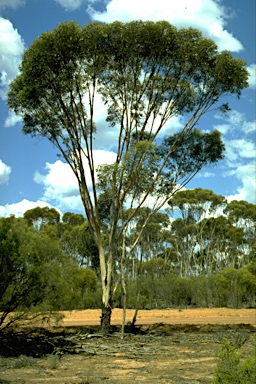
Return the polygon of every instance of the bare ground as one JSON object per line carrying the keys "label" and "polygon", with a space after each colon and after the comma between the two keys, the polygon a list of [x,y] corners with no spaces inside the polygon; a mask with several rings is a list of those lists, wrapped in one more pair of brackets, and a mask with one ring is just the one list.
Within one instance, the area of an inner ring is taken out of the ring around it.
{"label": "bare ground", "polygon": [[[219,308],[197,308],[193,309],[179,309],[157,310],[139,310],[136,324],[155,324],[161,322],[168,324],[241,324],[239,323],[256,325],[256,314],[255,309],[241,309]],[[63,323],[64,326],[81,325],[100,325],[100,318],[101,310],[84,310],[82,311],[66,311],[62,312],[64,316]],[[122,309],[116,309],[113,310],[111,321],[113,325],[121,324],[122,314]],[[131,321],[135,310],[126,310],[126,320]]]}
{"label": "bare ground", "polygon": [[[139,311],[137,321],[137,334],[126,333],[124,340],[120,339],[121,310],[114,309],[112,319],[112,335],[103,337],[99,333],[99,319],[100,311],[94,310],[64,312],[64,319],[58,328],[43,329],[39,328],[20,330],[14,335],[5,335],[0,341],[0,353],[5,356],[0,357],[0,383],[39,384],[49,383],[64,384],[123,383],[146,384],[158,384],[171,383],[175,384],[196,383],[211,383],[213,378],[216,364],[216,354],[223,340],[227,339],[240,350],[242,357],[252,354],[255,337],[256,318],[254,309],[237,309],[218,308],[216,309],[193,309],[175,310]],[[133,311],[127,311],[127,322],[132,319]],[[15,357],[10,357],[12,351]]]}

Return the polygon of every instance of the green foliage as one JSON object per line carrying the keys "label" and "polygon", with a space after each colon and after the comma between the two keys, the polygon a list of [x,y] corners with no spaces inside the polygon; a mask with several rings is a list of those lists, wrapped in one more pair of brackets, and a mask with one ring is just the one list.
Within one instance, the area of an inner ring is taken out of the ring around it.
{"label": "green foliage", "polygon": [[71,212],[67,212],[63,214],[62,219],[63,222],[72,226],[76,226],[81,225],[85,222],[85,219],[83,215],[81,214],[75,214]]}
{"label": "green foliage", "polygon": [[[0,219],[0,310],[1,314],[0,323],[0,327],[10,313],[17,310],[21,311],[30,309],[43,302],[48,293],[51,289],[51,274],[56,271],[57,261],[61,256],[61,251],[58,244],[45,236],[41,236],[34,228],[29,227],[24,219],[16,219],[13,217]],[[12,322],[12,317],[9,317],[8,321]],[[8,325],[5,321],[4,327]]]}
{"label": "green foliage", "polygon": [[181,138],[179,133],[165,138],[163,142],[159,147],[159,151],[161,158],[165,158],[166,154],[171,150],[171,152],[166,163],[165,170],[165,174],[167,178],[175,177],[177,183],[178,182],[184,184],[185,179],[187,183],[203,166],[215,164],[218,161],[224,158],[225,145],[222,141],[220,132],[216,130],[209,133],[203,133],[197,129],[192,129]]}
{"label": "green foliage", "polygon": [[235,347],[232,347],[228,341],[226,340],[221,347],[218,356],[219,360],[215,372],[215,376],[213,384],[254,384],[256,376],[256,342],[255,344],[255,348],[253,356],[248,357],[243,361],[241,361],[241,357],[236,351]]}
{"label": "green foliage", "polygon": [[249,272],[256,276],[256,261],[253,261],[249,263],[246,268]]}
{"label": "green foliage", "polygon": [[193,215],[195,221],[199,221],[205,213],[209,213],[214,214],[215,212],[226,204],[226,200],[223,196],[215,194],[213,191],[206,189],[196,188],[192,190],[186,190],[177,192],[173,198],[168,202],[173,211],[178,209],[183,219],[189,217],[189,215]]}
{"label": "green foliage", "polygon": [[95,296],[97,280],[96,273],[90,269],[85,269],[78,266],[73,259],[64,255],[61,248],[61,242],[57,235],[58,221],[53,224],[46,224],[37,229],[28,222],[28,217],[24,219],[17,219],[13,216],[7,218],[0,218],[0,328],[6,327],[21,318],[25,318],[28,313],[33,313],[33,318],[37,312],[80,308],[84,309],[95,305]]}
{"label": "green foliage", "polygon": [[246,201],[242,201],[232,200],[227,206],[224,212],[224,213],[229,214],[228,215],[232,221],[236,222],[243,221],[250,221],[255,223],[256,221],[256,209],[255,204],[250,203]]}
{"label": "green foliage", "polygon": [[139,295],[139,297],[138,299],[136,295],[133,295],[133,296],[129,294],[127,301],[127,308],[131,308],[132,309],[136,308],[137,305],[138,309],[147,309],[150,307],[149,304],[149,299],[147,296],[143,295]]}
{"label": "green foliage", "polygon": [[64,253],[67,257],[71,258],[77,262],[80,267],[92,267],[98,274],[99,270],[99,266],[98,251],[97,245],[89,229],[87,220],[81,224],[77,226],[77,218],[79,222],[81,219],[78,214],[78,217],[74,218],[73,225],[66,223],[62,229],[62,233],[60,241],[62,249]]}
{"label": "green foliage", "polygon": [[[79,215],[68,213],[64,222],[45,223],[40,229],[28,223],[28,220],[14,217],[0,219],[0,310],[2,314],[1,323],[5,320],[8,313],[15,311],[16,316],[21,310],[24,314],[28,311],[52,311],[70,309],[100,308],[101,304],[100,294],[101,286],[97,277],[98,269],[93,260],[97,258],[97,248],[88,227],[88,223]],[[203,273],[197,276],[192,274],[186,278],[180,277],[179,255],[174,252],[177,240],[184,236],[197,234],[196,225],[203,225],[202,235],[210,241],[212,236],[227,238],[231,228],[243,230],[239,227],[233,227],[229,221],[223,217],[199,220],[206,210],[213,212],[223,203],[223,198],[199,189],[195,191],[185,191],[174,200],[177,207],[182,210],[183,219],[176,219],[172,224],[172,233],[167,229],[170,223],[168,215],[160,212],[149,218],[143,234],[134,251],[132,260],[127,260],[126,269],[127,299],[127,308],[152,308],[185,307],[193,305],[199,307],[227,306],[232,308],[253,306],[256,287],[255,264],[252,260],[245,268],[228,267],[223,269],[219,268],[219,273]],[[150,208],[143,208],[134,215],[132,225],[126,240],[128,245],[132,241],[150,213]],[[114,305],[122,306],[121,290],[118,286],[114,299]],[[202,256],[208,263],[209,255],[200,255],[198,261]],[[131,213],[131,209],[124,213],[124,218]],[[186,205],[186,192],[187,196],[190,206]],[[211,228],[214,222],[215,235]],[[231,235],[228,242],[233,241]],[[195,202],[198,195],[198,204]]]}
{"label": "green foliage", "polygon": [[27,221],[29,225],[33,225],[36,229],[40,230],[41,228],[47,224],[49,225],[53,225],[59,222],[60,220],[60,215],[58,211],[56,209],[47,207],[42,208],[40,207],[36,207],[36,208],[29,210],[24,213],[24,217]]}
{"label": "green foliage", "polygon": [[192,300],[193,304],[197,307],[205,307],[209,308],[213,307],[220,306],[220,305],[217,300],[216,283],[216,275],[209,275],[207,276],[199,276],[191,278],[192,286]]}
{"label": "green foliage", "polygon": [[[104,307],[108,312],[111,306],[116,261],[118,256],[118,244],[133,218],[134,212],[123,222],[123,209],[128,197],[131,202],[131,208],[139,209],[149,196],[157,200],[151,215],[155,214],[179,188],[187,184],[202,167],[208,164],[214,164],[223,157],[224,145],[218,131],[204,134],[195,128],[200,118],[214,106],[223,111],[229,110],[227,104],[221,105],[221,98],[234,94],[239,97],[243,88],[248,86],[248,73],[243,60],[234,57],[228,52],[219,52],[217,46],[212,40],[204,38],[199,30],[193,28],[178,29],[166,22],[134,21],[127,23],[116,22],[109,24],[94,22],[81,27],[75,21],[59,24],[54,30],[41,34],[24,53],[20,67],[20,74],[12,81],[8,95],[8,106],[23,119],[23,133],[35,136],[42,136],[51,141],[71,168],[78,182],[82,201],[91,231],[99,251]],[[107,107],[105,119],[110,127],[119,126],[119,131],[115,138],[116,156],[114,165],[101,167],[97,185],[94,155],[94,140],[97,127],[94,122],[95,103],[100,97]],[[178,134],[170,137],[159,152],[156,142],[160,132],[171,118],[180,115],[184,116],[184,126]],[[111,204],[105,212],[110,216],[101,221],[98,186],[103,193],[107,190],[111,197]],[[131,248],[136,246],[144,229],[143,225]],[[109,223],[108,242],[104,229]],[[86,177],[85,166],[89,167],[90,177]]]}
{"label": "green foliage", "polygon": [[[94,98],[95,86],[97,82],[97,91],[108,106],[107,120],[111,126],[120,124],[120,132],[116,165],[120,165],[121,159],[126,172],[120,171],[122,175],[119,186],[129,185],[130,193],[144,191],[150,187],[156,164],[157,154],[153,141],[166,122],[174,115],[193,113],[182,132],[167,139],[160,152],[169,162],[165,164],[172,175],[177,163],[182,170],[181,179],[188,172],[191,178],[195,171],[207,163],[211,164],[222,158],[224,146],[217,131],[205,134],[193,129],[199,118],[203,114],[224,95],[233,93],[239,96],[242,89],[247,86],[247,73],[244,62],[240,59],[234,58],[227,52],[219,52],[214,42],[203,37],[200,31],[192,28],[179,30],[166,22],[152,22],[134,21],[129,23],[115,22],[111,24],[92,23],[80,28],[76,22],[67,22],[61,24],[51,32],[43,33],[23,55],[20,75],[11,83],[8,98],[9,107],[22,115],[24,124],[23,131],[28,134],[45,136],[55,144],[70,165],[80,183],[84,182],[81,158],[73,154],[83,152],[82,141],[91,151],[91,140],[95,130],[93,119]],[[91,97],[86,104],[83,97],[88,97],[88,93]],[[156,123],[157,116],[160,122]]]}
{"label": "green foliage", "polygon": [[61,309],[84,309],[91,308],[95,307],[98,303],[96,299],[97,281],[97,277],[95,272],[90,269],[81,268],[71,265],[66,271],[65,275],[66,287],[65,294],[62,293],[60,300],[55,304],[61,306]]}
{"label": "green foliage", "polygon": [[226,306],[235,308],[240,307],[243,301],[248,302],[253,302],[253,294],[256,290],[256,276],[246,269],[237,270],[234,268],[226,268],[219,273],[216,277],[216,289],[220,306]]}
{"label": "green foliage", "polygon": [[[167,263],[165,267],[162,259],[161,264],[157,258],[154,264],[153,260],[143,263],[142,272],[140,279],[139,308],[154,308],[185,307],[194,306],[199,308],[206,307],[229,307],[233,308],[250,307],[254,305],[255,283],[256,276],[244,269],[236,270],[228,268],[217,274],[196,276],[192,276],[188,278],[182,278],[173,272]],[[132,281],[128,281],[127,286],[127,306],[132,308],[136,302],[136,283]]]}
{"label": "green foliage", "polygon": [[171,269],[171,265],[165,262],[163,259],[159,258],[154,258],[149,261],[143,262],[141,267],[142,273],[143,274],[150,277],[153,280],[158,279],[161,277],[165,276]]}

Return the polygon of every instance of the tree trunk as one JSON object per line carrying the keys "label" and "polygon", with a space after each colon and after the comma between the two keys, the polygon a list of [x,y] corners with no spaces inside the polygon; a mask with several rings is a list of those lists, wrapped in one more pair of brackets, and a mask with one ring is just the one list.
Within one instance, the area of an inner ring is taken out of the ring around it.
{"label": "tree trunk", "polygon": [[135,324],[137,319],[138,310],[139,306],[140,292],[140,279],[142,263],[142,254],[141,252],[138,268],[137,273],[136,290],[136,299],[135,310],[131,325],[131,329],[133,329],[135,328]]}
{"label": "tree trunk", "polygon": [[126,288],[124,280],[122,282],[122,289],[123,303],[123,307],[122,320],[121,337],[122,341],[124,338],[125,327],[126,317]]}
{"label": "tree trunk", "polygon": [[101,326],[101,331],[104,335],[110,333],[110,329],[112,309],[112,259],[113,261],[111,252],[109,253],[107,264],[106,261],[105,255],[103,247],[98,244],[100,260],[101,275],[102,291],[102,305]]}
{"label": "tree trunk", "polygon": [[110,325],[111,319],[112,309],[110,305],[106,306],[103,305],[102,308],[102,314],[100,319],[101,323],[101,332],[104,334],[109,334],[110,332]]}
{"label": "tree trunk", "polygon": [[135,310],[131,324],[131,329],[133,330],[135,328],[135,324],[137,319],[138,309],[138,300],[139,294],[136,299],[136,305]]}
{"label": "tree trunk", "polygon": [[121,285],[122,289],[123,305],[122,321],[121,336],[122,341],[124,338],[125,327],[126,317],[126,298],[127,300],[126,292],[125,273],[124,269],[125,257],[126,248],[125,247],[125,237],[126,233],[124,233],[123,236],[122,252],[121,265],[120,264],[121,270]]}

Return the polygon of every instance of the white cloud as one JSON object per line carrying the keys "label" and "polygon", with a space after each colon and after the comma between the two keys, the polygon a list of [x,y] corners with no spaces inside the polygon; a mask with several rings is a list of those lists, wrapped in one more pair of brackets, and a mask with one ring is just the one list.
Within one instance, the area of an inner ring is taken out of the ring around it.
{"label": "white cloud", "polygon": [[231,110],[228,115],[227,120],[228,120],[230,124],[237,126],[239,125],[239,127],[244,120],[245,118],[245,116],[244,114],[239,112],[240,111],[232,110]]}
{"label": "white cloud", "polygon": [[216,175],[215,173],[204,171],[206,172],[201,172],[196,175],[195,177],[198,178],[206,178],[215,177]]}
{"label": "white cloud", "polygon": [[214,129],[215,129],[219,130],[224,136],[228,133],[231,133],[233,137],[234,136],[241,133],[242,130],[246,135],[247,135],[255,132],[256,122],[256,120],[252,121],[247,121],[246,115],[245,114],[235,110],[233,110],[228,113],[227,117],[223,118],[223,116],[217,115],[214,117],[217,119],[221,119],[225,120],[225,124],[220,124],[214,125]]}
{"label": "white cloud", "polygon": [[254,204],[256,204],[256,167],[255,162],[253,162],[246,164],[237,166],[237,168],[233,170],[228,174],[233,175],[235,175],[242,183],[242,185],[237,188],[237,192],[236,194],[227,196],[227,198],[229,202],[233,200],[245,200]]}
{"label": "white cloud", "polygon": [[217,44],[220,50],[227,49],[231,51],[237,52],[243,49],[241,42],[225,29],[226,21],[230,16],[230,11],[221,6],[219,2],[212,0],[182,0],[176,1],[156,0],[131,0],[127,1],[119,0],[112,0],[107,4],[105,12],[99,12],[94,9],[92,5],[88,6],[87,11],[90,15],[92,19],[107,22],[112,22],[116,20],[126,22],[138,19],[141,20],[153,20],[151,21],[165,20],[178,27],[194,27],[200,29],[206,37],[213,39]]}
{"label": "white cloud", "polygon": [[237,162],[241,161],[241,159],[248,159],[255,158],[255,144],[251,141],[249,141],[245,139],[236,139],[232,140],[229,140],[225,141],[226,151],[226,159],[229,165],[230,166],[235,167],[237,166]]}
{"label": "white cloud", "polygon": [[7,118],[6,119],[4,125],[6,127],[11,127],[15,125],[17,123],[21,122],[22,120],[22,118],[14,113],[13,111],[10,111]]}
{"label": "white cloud", "polygon": [[6,94],[9,83],[18,75],[20,60],[25,47],[22,39],[17,30],[15,29],[10,21],[0,17],[0,58],[1,56],[0,65],[0,97],[5,100]]}
{"label": "white cloud", "polygon": [[244,121],[241,127],[242,131],[246,134],[255,133],[256,123],[256,119],[255,121],[251,121],[251,122]]}
{"label": "white cloud", "polygon": [[23,6],[25,4],[26,0],[0,0],[0,10],[1,10],[8,7],[9,8],[15,9],[19,7],[19,6]]}
{"label": "white cloud", "polygon": [[[69,165],[59,160],[52,164],[47,163],[45,168],[47,173],[44,176],[37,171],[34,176],[34,181],[39,184],[43,184],[44,190],[43,200],[47,201],[62,210],[84,210],[82,205],[78,187],[78,183]],[[96,169],[101,164],[110,164],[114,162],[116,158],[116,153],[102,150],[94,150],[94,160]],[[87,167],[86,160],[84,164],[85,172],[89,189],[91,189],[91,180],[88,165]]]}
{"label": "white cloud", "polygon": [[64,8],[68,11],[71,11],[79,9],[83,2],[83,0],[55,0],[55,2]]}
{"label": "white cloud", "polygon": [[228,124],[220,124],[222,125],[218,125],[214,127],[219,130],[223,135],[225,135],[229,132],[234,130],[234,127],[232,125]]}
{"label": "white cloud", "polygon": [[229,176],[233,177],[239,180],[240,184],[237,189],[237,193],[233,195],[227,196],[228,201],[235,200],[245,200],[252,203],[256,204],[256,165],[255,161],[256,157],[256,151],[254,142],[248,141],[244,139],[238,139],[236,140],[230,140],[225,143],[226,147],[226,170],[222,174],[224,177]]}
{"label": "white cloud", "polygon": [[81,201],[79,194],[78,186],[77,181],[69,165],[59,160],[52,164],[46,163],[45,171],[47,171],[46,175],[42,175],[37,171],[34,176],[34,180],[35,182],[44,186],[44,193],[42,199],[49,202],[52,202],[54,206],[61,207],[63,210],[72,208],[72,210],[82,208]]}
{"label": "white cloud", "polygon": [[247,67],[247,69],[249,73],[249,87],[255,89],[256,87],[256,64],[251,64],[251,65]]}
{"label": "white cloud", "polygon": [[20,202],[11,204],[7,204],[4,206],[0,206],[0,217],[7,217],[11,215],[15,215],[17,217],[22,217],[27,210],[36,208],[37,207],[52,207],[51,205],[43,201],[39,200],[35,202],[24,199]]}
{"label": "white cloud", "polygon": [[224,124],[215,125],[214,128],[219,130],[224,135],[223,139],[226,147],[225,159],[222,168],[222,175],[224,178],[228,176],[237,179],[240,185],[239,186],[234,194],[227,197],[229,201],[236,199],[237,200],[246,200],[255,203],[256,193],[255,189],[256,173],[256,162],[255,164],[256,154],[255,137],[253,134],[255,131],[256,121],[247,121],[246,115],[235,110],[232,110],[228,115],[228,116],[223,119],[223,116],[217,115],[214,118],[225,120]]}
{"label": "white cloud", "polygon": [[8,183],[10,172],[11,174],[11,167],[2,162],[1,158],[0,161],[0,184],[3,184]]}

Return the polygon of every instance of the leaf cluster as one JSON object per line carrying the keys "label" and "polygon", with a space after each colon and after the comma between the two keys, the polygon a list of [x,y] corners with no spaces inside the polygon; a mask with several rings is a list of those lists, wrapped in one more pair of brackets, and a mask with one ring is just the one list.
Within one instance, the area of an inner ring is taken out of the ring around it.
{"label": "leaf cluster", "polygon": [[231,346],[229,342],[225,340],[220,349],[218,356],[218,364],[215,372],[215,376],[213,384],[221,384],[219,383],[228,384],[234,383],[241,384],[252,384],[255,382],[256,372],[256,343],[254,347],[253,356],[247,358],[243,361],[241,361],[241,357],[237,352],[235,347]]}
{"label": "leaf cluster", "polygon": [[[77,178],[90,227],[96,234],[99,223],[99,219],[93,151],[93,139],[96,133],[95,118],[95,100],[99,96],[107,106],[107,113],[105,119],[111,127],[116,125],[120,128],[116,138],[117,155],[115,167],[103,168],[112,180],[112,195],[116,200],[113,209],[120,213],[120,208],[127,197],[144,195],[143,200],[149,195],[173,191],[173,183],[170,178],[176,182],[178,176],[185,181],[191,179],[197,170],[207,163],[211,164],[222,158],[224,146],[217,131],[203,135],[197,130],[192,131],[201,116],[205,113],[225,95],[232,94],[239,96],[242,89],[247,86],[247,73],[244,61],[232,57],[229,52],[219,52],[214,42],[203,37],[200,31],[192,28],[179,30],[167,22],[133,21],[128,23],[115,22],[110,24],[94,22],[81,27],[75,22],[62,23],[50,32],[43,33],[24,53],[20,69],[20,75],[11,83],[8,98],[8,106],[23,117],[23,132],[27,134],[45,136],[54,144],[71,167]],[[188,115],[188,120],[181,133],[166,139],[158,153],[154,141],[168,120],[174,115]],[[89,164],[93,188],[93,203],[85,173],[84,162]],[[159,162],[158,155],[163,159],[159,169],[166,169],[166,173],[158,172]],[[126,193],[120,194],[123,189]],[[99,233],[96,237],[99,241]]]}

